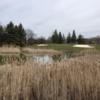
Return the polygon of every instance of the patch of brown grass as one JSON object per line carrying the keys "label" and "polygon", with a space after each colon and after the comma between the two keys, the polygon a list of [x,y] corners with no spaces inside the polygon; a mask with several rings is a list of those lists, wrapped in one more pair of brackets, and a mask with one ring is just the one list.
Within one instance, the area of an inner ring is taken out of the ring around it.
{"label": "patch of brown grass", "polygon": [[25,48],[21,48],[20,50],[20,47],[16,47],[10,46],[11,47],[3,46],[5,47],[0,47],[0,55],[13,54],[20,54],[22,52],[26,54],[30,54],[39,55],[43,54],[41,55],[45,54],[52,55],[62,54],[62,52],[54,50],[50,49],[52,50],[48,49],[39,49]]}
{"label": "patch of brown grass", "polygon": [[11,54],[16,53],[20,53],[20,48],[18,47],[10,47],[4,46],[6,47],[0,47],[0,54]]}
{"label": "patch of brown grass", "polygon": [[55,55],[62,54],[62,52],[56,50],[48,49],[37,49],[27,48],[23,48],[23,50],[21,50],[25,53],[26,53],[30,54],[28,53],[36,55],[42,55],[40,54],[44,55],[42,54]]}
{"label": "patch of brown grass", "polygon": [[0,100],[100,100],[100,55],[90,55],[86,56],[74,58],[51,64],[41,64],[31,61],[31,60],[27,62],[24,64],[18,64],[15,62],[1,66],[0,67]]}

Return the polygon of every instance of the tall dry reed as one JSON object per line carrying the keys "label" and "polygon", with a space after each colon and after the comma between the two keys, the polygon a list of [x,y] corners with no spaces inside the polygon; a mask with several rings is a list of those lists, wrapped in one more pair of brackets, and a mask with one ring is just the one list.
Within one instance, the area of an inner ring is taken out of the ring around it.
{"label": "tall dry reed", "polygon": [[15,62],[11,63],[12,64],[7,64],[0,66],[0,100],[100,100],[100,55],[89,55],[87,56],[79,57],[70,59],[59,62],[58,62],[51,64],[41,64],[34,62],[30,60],[23,64],[19,64]]}

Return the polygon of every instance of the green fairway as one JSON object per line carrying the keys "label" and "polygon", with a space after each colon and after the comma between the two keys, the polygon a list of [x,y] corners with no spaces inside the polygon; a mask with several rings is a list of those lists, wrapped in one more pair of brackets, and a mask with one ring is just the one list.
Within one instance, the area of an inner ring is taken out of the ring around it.
{"label": "green fairway", "polygon": [[37,49],[52,49],[60,51],[72,51],[76,52],[82,50],[82,48],[74,48],[73,45],[69,44],[48,44],[48,46],[39,47],[39,46],[35,45],[31,46],[34,48]]}
{"label": "green fairway", "polygon": [[[32,46],[32,48],[39,49],[52,49],[60,51],[66,51],[79,52],[79,51],[85,49],[83,48],[76,48],[72,46],[74,45],[70,44],[48,44],[48,46],[43,46],[39,47],[39,46],[35,44],[35,45]],[[100,45],[93,45],[95,49],[100,50]]]}
{"label": "green fairway", "polygon": [[95,48],[100,51],[100,45],[95,45]]}

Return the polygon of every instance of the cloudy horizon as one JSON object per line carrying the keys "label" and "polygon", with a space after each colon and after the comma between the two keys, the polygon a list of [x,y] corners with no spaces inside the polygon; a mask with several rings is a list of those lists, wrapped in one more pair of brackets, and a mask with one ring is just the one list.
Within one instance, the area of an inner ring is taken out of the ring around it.
{"label": "cloudy horizon", "polygon": [[100,8],[100,0],[61,0],[2,0],[0,4],[0,23],[4,25],[5,25],[11,21],[13,21],[15,24],[22,23],[23,25],[26,29],[30,29],[37,33],[37,36],[43,36],[47,37],[50,36],[53,30],[57,29],[66,35],[70,32],[75,29],[78,34],[82,34],[86,37],[91,37],[95,36],[100,35],[100,12],[99,14]]}

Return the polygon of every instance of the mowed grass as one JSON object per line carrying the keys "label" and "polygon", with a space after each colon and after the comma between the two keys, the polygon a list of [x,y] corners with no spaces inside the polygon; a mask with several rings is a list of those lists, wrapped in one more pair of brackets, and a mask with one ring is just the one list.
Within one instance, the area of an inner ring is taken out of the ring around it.
{"label": "mowed grass", "polygon": [[[34,45],[30,47],[37,49],[39,48],[40,49],[52,49],[60,51],[64,51],[65,53],[65,51],[76,52],[80,52],[82,50],[86,50],[86,47],[85,49],[83,48],[76,48],[72,46],[75,44],[46,44],[49,46],[39,47],[38,45]],[[100,51],[100,45],[90,45],[95,47],[93,48],[97,50]]]}
{"label": "mowed grass", "polygon": [[100,45],[95,45],[95,47],[99,52],[100,50]]}
{"label": "mowed grass", "polygon": [[[75,52],[73,53],[80,52],[82,50],[86,50],[86,48],[77,48],[72,46],[75,44],[47,44],[47,46],[38,46],[38,44],[34,44],[34,45],[22,48],[22,52],[26,51],[24,52],[30,52],[34,53],[39,51],[39,53],[42,52],[40,53],[45,52],[43,53],[48,52],[54,52],[55,54],[55,49],[57,51],[64,52],[68,51],[69,52],[73,52],[71,53]],[[14,46],[9,47],[5,46],[6,47],[0,47],[0,54],[19,54],[20,52],[20,47],[12,47]],[[100,51],[100,45],[90,45],[95,47],[92,49],[96,49],[96,50]]]}
{"label": "mowed grass", "polygon": [[69,44],[48,44],[48,46],[39,47],[38,45],[34,45],[32,46],[33,48],[46,49],[52,49],[62,51],[79,51],[83,49],[77,48],[73,48],[73,45]]}

